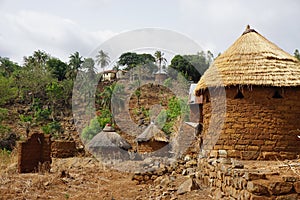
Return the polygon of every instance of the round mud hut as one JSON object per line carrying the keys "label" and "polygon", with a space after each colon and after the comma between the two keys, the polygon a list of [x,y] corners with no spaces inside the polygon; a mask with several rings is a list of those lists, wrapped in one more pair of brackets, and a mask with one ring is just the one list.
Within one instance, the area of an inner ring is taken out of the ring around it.
{"label": "round mud hut", "polygon": [[144,130],[142,134],[139,135],[136,139],[137,145],[137,149],[138,153],[150,153],[158,151],[163,148],[167,145],[169,144],[169,140],[165,133],[161,130],[152,122],[151,122],[149,126]]}
{"label": "round mud hut", "polygon": [[[204,74],[198,83],[194,93],[198,96],[203,95],[203,103],[202,118],[203,116],[202,148],[203,152],[210,152],[216,150],[225,150],[228,157],[232,157],[247,160],[260,160],[291,159],[296,158],[300,151],[300,140],[298,136],[300,133],[300,64],[298,60],[275,45],[253,29],[248,26],[243,34],[222,54],[216,58],[214,62]],[[220,115],[213,115],[220,110],[219,106],[225,106],[224,122],[219,127],[217,122],[220,121]],[[225,97],[221,95],[215,95],[220,88],[226,91]],[[214,104],[214,109],[212,102],[218,102],[222,98],[226,98],[223,105],[218,104]],[[215,142],[210,141],[211,138],[215,138]]]}
{"label": "round mud hut", "polygon": [[129,155],[128,150],[132,148],[130,144],[123,138],[108,124],[105,127],[102,131],[92,138],[92,139],[87,145],[88,149],[98,158],[99,158],[103,161],[118,160],[125,160],[129,159]]}

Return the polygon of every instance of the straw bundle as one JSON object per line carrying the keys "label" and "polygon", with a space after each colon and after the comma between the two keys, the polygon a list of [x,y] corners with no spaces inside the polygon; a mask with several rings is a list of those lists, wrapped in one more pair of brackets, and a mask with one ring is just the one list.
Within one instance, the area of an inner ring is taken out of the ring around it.
{"label": "straw bundle", "polygon": [[300,86],[300,62],[295,58],[286,52],[284,51],[248,26],[247,28],[243,34],[235,41],[233,45],[226,50],[223,54],[219,56],[204,74],[198,83],[195,91],[196,95],[200,95],[202,91],[203,91],[209,87],[232,86],[254,85],[282,87],[287,86]]}

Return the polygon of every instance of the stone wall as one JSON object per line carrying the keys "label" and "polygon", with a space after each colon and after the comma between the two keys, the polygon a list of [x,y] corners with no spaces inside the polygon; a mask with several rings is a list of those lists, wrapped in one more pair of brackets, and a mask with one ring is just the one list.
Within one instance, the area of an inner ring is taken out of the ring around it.
{"label": "stone wall", "polygon": [[33,133],[26,141],[20,142],[18,144],[18,170],[20,173],[37,172],[41,166],[44,170],[48,170],[50,169],[51,159],[51,141],[49,136],[47,135],[42,134],[38,133]]}
{"label": "stone wall", "polygon": [[75,156],[77,152],[76,145],[75,141],[68,141],[60,140],[56,140],[52,142],[51,147],[51,156],[57,158],[64,158],[71,157]]}
{"label": "stone wall", "polygon": [[[300,88],[280,88],[262,87],[244,88],[240,90],[243,96],[238,95],[238,87],[226,88],[226,112],[224,115],[224,125],[222,126],[222,115],[217,113],[222,109],[222,105],[214,104],[214,112],[218,114],[212,118],[212,102],[218,102],[218,97],[210,97],[208,91],[204,94],[203,115],[203,131],[202,135],[204,142],[202,145],[204,149],[209,150],[213,149],[218,150],[226,150],[229,157],[237,158],[247,160],[255,160],[294,159],[300,152],[300,140],[297,135],[300,135]],[[221,132],[217,129],[222,127]]]}
{"label": "stone wall", "polygon": [[276,161],[237,161],[234,159],[226,157],[226,151],[220,149],[220,153],[218,156],[218,151],[212,151],[210,158],[202,158],[198,160],[198,169],[196,175],[202,186],[207,186],[210,188],[211,196],[215,199],[221,199],[260,200],[296,200],[300,199],[300,177],[298,173],[300,170],[299,162],[291,163],[283,163]]}

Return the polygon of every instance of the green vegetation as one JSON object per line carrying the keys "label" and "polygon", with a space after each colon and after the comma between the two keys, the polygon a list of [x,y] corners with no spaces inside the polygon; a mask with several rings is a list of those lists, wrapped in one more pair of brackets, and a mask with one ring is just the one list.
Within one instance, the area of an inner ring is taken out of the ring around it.
{"label": "green vegetation", "polygon": [[[74,81],[79,71],[84,73],[88,76],[83,78],[97,79],[96,66],[100,66],[104,70],[110,63],[110,58],[107,52],[100,50],[95,58],[84,58],[77,52],[70,54],[68,63],[54,57],[42,50],[37,50],[31,55],[24,57],[24,61],[22,65],[15,63],[7,58],[0,57],[0,131],[1,135],[6,134],[11,130],[5,125],[4,121],[10,116],[10,110],[3,109],[11,105],[18,104],[26,105],[25,109],[20,111],[18,123],[22,124],[26,128],[26,132],[29,132],[30,127],[39,126],[44,133],[56,136],[64,132],[61,121],[66,116],[70,116],[70,110],[72,106],[72,96]],[[126,70],[134,69],[131,77],[138,77],[135,83],[131,83],[133,87],[137,87],[134,93],[138,100],[137,110],[149,119],[149,111],[142,106],[140,102],[141,93],[140,86],[140,79],[143,77],[149,78],[158,69],[167,68],[164,53],[160,51],[156,51],[153,55],[145,53],[141,54],[130,52],[126,52],[121,55],[114,67],[116,70],[122,67]],[[86,140],[90,139],[102,129],[107,122],[113,124],[111,109],[119,109],[123,107],[125,96],[124,86],[119,84],[114,83],[100,91],[96,90],[96,103],[98,116],[93,119],[88,126],[84,128],[82,137]],[[181,79],[188,78],[189,80],[198,81],[200,76],[197,71],[201,73],[206,69],[213,59],[211,52],[200,52],[196,55],[186,55],[182,56],[178,55],[173,58],[169,67],[183,75],[171,74],[171,78],[167,79],[163,84],[167,87],[171,87],[175,79],[186,86],[187,82]],[[185,112],[182,108],[186,107],[182,100],[178,99],[171,99],[165,113],[158,117],[158,121],[165,121],[163,129],[166,133],[171,133],[175,120]],[[82,99],[93,98],[94,94],[90,94],[90,89],[95,87],[94,83],[82,85],[83,90],[88,92],[82,95]],[[115,106],[111,108],[112,98]],[[300,53],[295,52],[295,56]]]}
{"label": "green vegetation", "polygon": [[169,67],[169,73],[171,77],[175,79],[177,76],[177,72],[180,72],[186,79],[194,82],[198,82],[200,80],[201,76],[206,70],[212,62],[214,58],[212,53],[210,51],[204,52],[202,51],[195,55],[177,55],[171,60],[171,64]]}
{"label": "green vegetation", "polygon": [[174,97],[170,99],[169,100],[168,105],[168,109],[166,110],[162,110],[159,114],[156,119],[156,124],[161,127],[162,127],[162,129],[166,134],[170,134],[173,132],[173,128],[178,117],[181,117],[181,119],[186,120],[188,119],[189,115],[189,108],[187,103],[187,99],[181,99]]}

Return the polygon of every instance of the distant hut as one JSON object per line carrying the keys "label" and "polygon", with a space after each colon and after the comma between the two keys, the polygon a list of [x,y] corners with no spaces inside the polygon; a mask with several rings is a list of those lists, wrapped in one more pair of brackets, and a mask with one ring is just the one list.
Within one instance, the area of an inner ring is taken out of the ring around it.
{"label": "distant hut", "polygon": [[165,133],[161,130],[152,122],[151,122],[149,126],[145,129],[143,133],[139,135],[136,139],[138,146],[138,152],[141,153],[149,153],[157,151],[168,145],[169,141],[169,140]]}
{"label": "distant hut", "polygon": [[[198,83],[195,92],[197,96],[203,95],[203,132],[204,142],[202,145],[203,150],[227,150],[227,157],[233,157],[247,160],[258,159],[286,159],[295,158],[300,152],[300,139],[298,138],[300,127],[300,64],[298,60],[278,47],[254,30],[248,26],[243,34],[236,40],[234,44],[230,47],[214,61],[213,65],[206,71]],[[214,136],[215,128],[210,126],[210,121],[218,121],[219,116],[212,118],[212,101],[216,102],[221,97],[210,95],[210,91],[214,91],[223,86],[225,87],[226,97],[226,114],[224,124],[215,145],[212,147],[206,139]],[[218,71],[222,84],[216,79],[216,71]]]}
{"label": "distant hut", "polygon": [[95,155],[100,157],[100,158],[105,160],[107,159],[112,160],[110,159],[124,160],[129,158],[128,150],[131,149],[131,145],[123,138],[108,124],[105,127],[102,131],[95,136],[93,138],[87,145],[89,150]]}
{"label": "distant hut", "polygon": [[197,84],[191,84],[190,86],[188,102],[190,109],[190,122],[198,123],[202,123],[202,111],[203,97],[202,95],[198,96],[197,97],[194,93],[195,87],[196,89]]}

